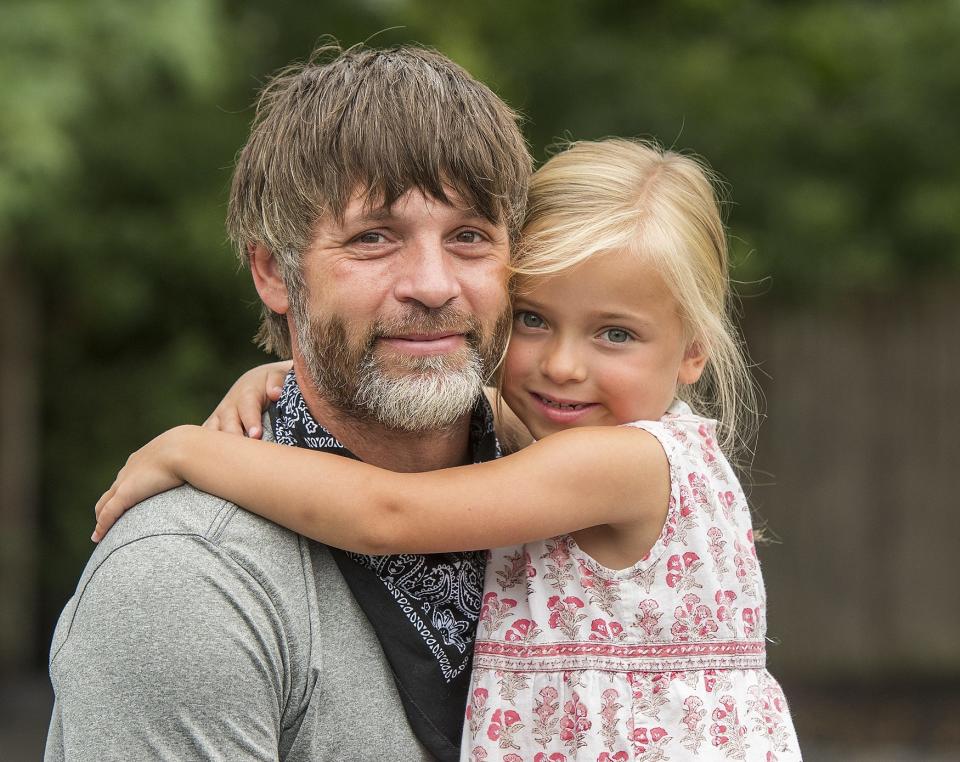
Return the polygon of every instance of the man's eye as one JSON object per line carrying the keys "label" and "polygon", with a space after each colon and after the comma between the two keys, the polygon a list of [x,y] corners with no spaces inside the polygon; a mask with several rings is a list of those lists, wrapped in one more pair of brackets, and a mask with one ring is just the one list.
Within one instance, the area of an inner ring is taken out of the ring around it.
{"label": "man's eye", "polygon": [[516,314],[515,318],[523,327],[536,329],[537,328],[543,328],[545,324],[542,318],[535,313],[527,311],[520,311]]}
{"label": "man's eye", "polygon": [[612,343],[626,343],[632,339],[632,335],[624,329],[618,328],[605,329],[601,335],[606,340]]}
{"label": "man's eye", "polygon": [[480,234],[476,231],[467,230],[457,233],[455,238],[458,243],[462,243],[471,244],[478,243],[482,240]]}
{"label": "man's eye", "polygon": [[378,244],[386,241],[385,237],[383,234],[376,232],[365,232],[358,236],[355,240],[360,243],[365,244]]}

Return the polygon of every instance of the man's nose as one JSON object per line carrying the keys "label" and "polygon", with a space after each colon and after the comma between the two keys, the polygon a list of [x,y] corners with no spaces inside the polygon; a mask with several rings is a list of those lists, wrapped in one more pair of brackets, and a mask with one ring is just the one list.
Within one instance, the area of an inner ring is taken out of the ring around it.
{"label": "man's nose", "polygon": [[394,289],[396,298],[400,301],[416,301],[431,309],[440,308],[460,296],[462,290],[451,253],[446,252],[440,241],[421,241],[411,241],[404,258],[403,269],[398,278]]}
{"label": "man's nose", "polygon": [[549,343],[541,359],[540,366],[541,373],[553,383],[557,385],[582,382],[586,379],[586,367],[582,353],[576,345],[575,340],[558,337]]}

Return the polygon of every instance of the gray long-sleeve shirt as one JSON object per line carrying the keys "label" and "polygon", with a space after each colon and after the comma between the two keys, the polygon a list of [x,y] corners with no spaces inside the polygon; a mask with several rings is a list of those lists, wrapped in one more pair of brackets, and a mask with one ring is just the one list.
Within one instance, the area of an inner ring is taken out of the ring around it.
{"label": "gray long-sleeve shirt", "polygon": [[429,760],[407,724],[395,684],[377,639],[326,548],[222,500],[186,486],[147,500],[125,514],[95,550],[57,625],[51,648],[50,673],[56,697],[45,760],[217,759],[222,760]]}

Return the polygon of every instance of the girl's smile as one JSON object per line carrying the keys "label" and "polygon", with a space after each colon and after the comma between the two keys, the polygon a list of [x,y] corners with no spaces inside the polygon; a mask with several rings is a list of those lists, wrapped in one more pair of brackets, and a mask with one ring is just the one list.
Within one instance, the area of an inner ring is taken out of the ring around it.
{"label": "girl's smile", "polygon": [[616,251],[593,257],[574,268],[554,276],[538,278],[533,286],[526,282],[514,303],[514,327],[505,363],[503,393],[505,400],[538,439],[550,433],[575,426],[615,425],[637,420],[658,420],[675,398],[677,385],[694,383],[701,374],[705,360],[696,343],[688,342],[676,300],[652,265],[633,251]]}

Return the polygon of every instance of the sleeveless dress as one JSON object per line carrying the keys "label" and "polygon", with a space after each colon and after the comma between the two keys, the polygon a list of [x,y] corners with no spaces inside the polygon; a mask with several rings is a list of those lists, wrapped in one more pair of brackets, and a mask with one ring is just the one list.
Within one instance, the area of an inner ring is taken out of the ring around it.
{"label": "sleeveless dress", "polygon": [[489,552],[461,754],[462,762],[611,762],[677,760],[752,760],[783,762],[802,758],[783,692],[765,668],[765,593],[753,541],[750,514],[740,484],[716,443],[715,422],[695,415],[685,403],[676,402],[659,422],[641,421],[629,424],[652,433],[661,443],[669,461],[671,489],[667,518],[659,538],[647,555],[627,570],[609,570],[583,552],[569,535]]}

